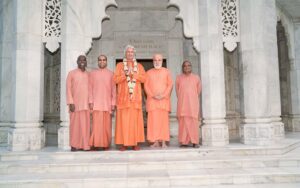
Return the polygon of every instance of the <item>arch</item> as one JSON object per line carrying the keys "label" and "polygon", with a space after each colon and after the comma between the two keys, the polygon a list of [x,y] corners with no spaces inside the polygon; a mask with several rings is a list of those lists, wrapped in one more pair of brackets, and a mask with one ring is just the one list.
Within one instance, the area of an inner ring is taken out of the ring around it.
{"label": "arch", "polygon": [[280,8],[278,4],[277,3],[276,11],[277,17],[277,21],[281,21],[282,24],[285,29],[285,34],[287,38],[288,49],[289,59],[290,61],[295,59],[295,47],[293,42],[294,40],[294,26],[292,20],[287,13],[286,13]]}
{"label": "arch", "polygon": [[190,0],[188,4],[185,0],[169,0],[169,2],[168,6],[176,6],[179,10],[179,14],[175,17],[178,19],[182,20],[183,24],[183,30],[185,37],[194,39],[193,40],[193,45],[197,52],[200,52],[199,33],[199,7],[198,0]]}

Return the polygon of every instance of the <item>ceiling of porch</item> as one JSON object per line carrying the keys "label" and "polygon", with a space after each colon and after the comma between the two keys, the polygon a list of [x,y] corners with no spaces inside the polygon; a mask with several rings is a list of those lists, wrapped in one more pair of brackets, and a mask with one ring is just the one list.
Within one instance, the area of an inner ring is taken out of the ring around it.
{"label": "ceiling of porch", "polygon": [[293,20],[298,21],[299,23],[300,19],[300,0],[276,0],[276,1],[281,8],[293,18]]}

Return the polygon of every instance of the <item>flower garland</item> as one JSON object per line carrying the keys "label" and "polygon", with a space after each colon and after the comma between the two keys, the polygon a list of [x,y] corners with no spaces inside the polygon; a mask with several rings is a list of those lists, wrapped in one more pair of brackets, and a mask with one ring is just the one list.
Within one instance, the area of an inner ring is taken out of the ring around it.
{"label": "flower garland", "polygon": [[[127,84],[129,89],[130,99],[132,99],[133,95],[134,88],[136,84],[136,79],[134,78],[131,79],[130,74],[128,71],[129,69],[127,63],[127,59],[123,59],[124,68],[125,74],[126,72],[126,76]],[[134,73],[137,73],[138,69],[137,64],[138,66],[136,59],[134,59],[133,62],[134,63],[133,70]]]}

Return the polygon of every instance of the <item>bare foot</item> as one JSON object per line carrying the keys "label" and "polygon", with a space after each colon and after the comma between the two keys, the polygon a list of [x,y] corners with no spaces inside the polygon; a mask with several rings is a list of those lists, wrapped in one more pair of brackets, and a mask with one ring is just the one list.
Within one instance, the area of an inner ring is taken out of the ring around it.
{"label": "bare foot", "polygon": [[137,151],[140,150],[140,147],[138,146],[134,146],[133,149],[133,150]]}
{"label": "bare foot", "polygon": [[181,148],[185,148],[189,146],[188,145],[182,144],[180,146]]}
{"label": "bare foot", "polygon": [[126,146],[122,146],[122,148],[121,146],[119,150],[122,151],[124,151],[128,148]]}
{"label": "bare foot", "polygon": [[165,141],[163,141],[162,144],[162,148],[167,148],[168,147]]}
{"label": "bare foot", "polygon": [[154,141],[156,142],[149,147],[154,148],[160,147],[159,142],[158,141]]}

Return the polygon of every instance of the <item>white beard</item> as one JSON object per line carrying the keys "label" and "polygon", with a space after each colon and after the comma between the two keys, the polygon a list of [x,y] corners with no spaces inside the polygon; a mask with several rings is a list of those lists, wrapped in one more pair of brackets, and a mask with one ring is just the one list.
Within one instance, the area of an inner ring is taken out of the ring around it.
{"label": "white beard", "polygon": [[159,65],[161,66],[157,65],[158,66],[154,65],[155,70],[156,69],[159,69],[163,66]]}

